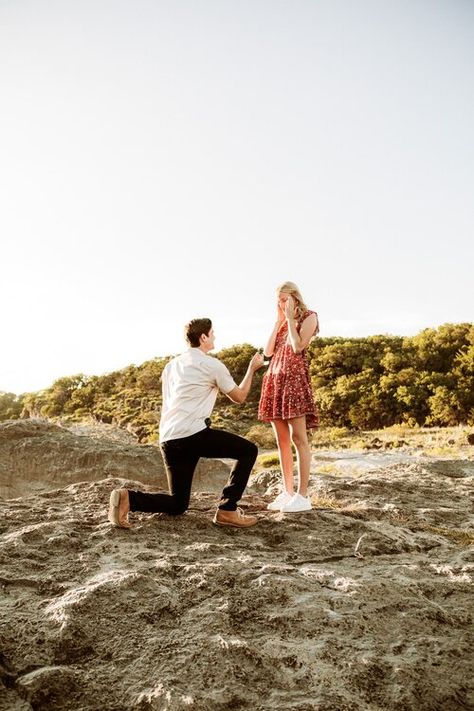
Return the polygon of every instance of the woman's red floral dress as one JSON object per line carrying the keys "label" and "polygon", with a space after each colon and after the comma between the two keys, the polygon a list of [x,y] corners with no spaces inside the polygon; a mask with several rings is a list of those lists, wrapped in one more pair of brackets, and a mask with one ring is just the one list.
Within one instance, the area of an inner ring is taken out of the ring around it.
{"label": "woman's red floral dress", "polygon": [[[268,369],[263,379],[261,395],[259,405],[258,418],[263,421],[268,421],[280,419],[285,420],[306,415],[306,427],[310,429],[316,427],[318,423],[318,415],[312,392],[309,374],[309,367],[306,349],[299,353],[294,352],[288,336],[288,326],[286,320],[276,335],[274,353]],[[314,311],[306,311],[297,323],[298,333],[302,323]]]}

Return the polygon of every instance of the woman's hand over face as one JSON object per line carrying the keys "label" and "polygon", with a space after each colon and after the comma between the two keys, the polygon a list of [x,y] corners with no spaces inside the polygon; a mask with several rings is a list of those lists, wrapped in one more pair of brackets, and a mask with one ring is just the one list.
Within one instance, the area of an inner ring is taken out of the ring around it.
{"label": "woman's hand over face", "polygon": [[277,323],[281,325],[285,319],[285,314],[283,309],[279,301],[277,304]]}
{"label": "woman's hand over face", "polygon": [[284,312],[286,320],[287,319],[293,319],[295,315],[295,301],[291,295],[289,295],[284,307]]}

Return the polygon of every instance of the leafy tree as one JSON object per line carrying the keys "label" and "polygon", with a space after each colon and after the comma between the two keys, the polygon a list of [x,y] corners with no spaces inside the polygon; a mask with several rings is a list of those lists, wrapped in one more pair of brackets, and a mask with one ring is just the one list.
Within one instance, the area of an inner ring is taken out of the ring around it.
{"label": "leafy tree", "polygon": [[[401,423],[442,426],[463,423],[474,424],[474,324],[445,324],[437,329],[426,329],[413,337],[401,337],[384,335],[365,338],[316,338],[309,344],[308,353],[311,381],[320,412],[321,425],[355,428],[376,428]],[[10,393],[0,393],[0,419],[23,416],[38,416],[80,418],[89,416],[103,422],[114,423],[131,431],[143,442],[156,440],[161,406],[161,376],[169,357],[154,359],[101,376],[78,375],[60,378],[48,389],[18,397]],[[214,424],[245,434],[255,425],[262,378],[265,370],[257,371],[249,398],[243,406],[234,405],[224,395],[218,398],[213,417]],[[256,350],[251,344],[241,344],[223,350],[217,355],[228,367],[237,384],[243,379],[249,362]]]}
{"label": "leafy tree", "polygon": [[0,421],[4,421],[10,419],[17,419],[21,414],[23,408],[23,404],[22,400],[24,396],[18,396],[12,393],[0,391]]}

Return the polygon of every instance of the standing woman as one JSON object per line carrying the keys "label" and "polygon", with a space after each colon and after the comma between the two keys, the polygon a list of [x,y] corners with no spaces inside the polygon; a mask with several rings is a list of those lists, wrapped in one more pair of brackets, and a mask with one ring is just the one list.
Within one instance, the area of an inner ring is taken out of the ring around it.
{"label": "standing woman", "polygon": [[[306,349],[310,341],[319,331],[318,315],[306,307],[298,287],[292,282],[284,282],[277,290],[277,319],[264,351],[266,357],[272,357],[268,370],[263,379],[258,415],[259,419],[271,423],[276,437],[283,476],[283,489],[274,501],[268,505],[268,509],[286,512],[301,512],[311,510],[312,506],[307,494],[311,457],[307,431],[319,424],[311,387]],[[296,449],[298,484],[296,494],[294,491],[292,442]]]}

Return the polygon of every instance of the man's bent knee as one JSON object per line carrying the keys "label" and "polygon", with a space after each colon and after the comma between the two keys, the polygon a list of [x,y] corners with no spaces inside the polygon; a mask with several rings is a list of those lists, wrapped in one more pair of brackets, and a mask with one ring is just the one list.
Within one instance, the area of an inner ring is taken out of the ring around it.
{"label": "man's bent knee", "polygon": [[189,506],[189,502],[184,502],[179,500],[172,503],[171,507],[167,513],[173,516],[178,516],[184,514],[187,510]]}
{"label": "man's bent knee", "polygon": [[256,460],[258,453],[258,447],[252,442],[248,440],[246,440],[247,444],[246,450],[246,454],[249,458],[250,459]]}

